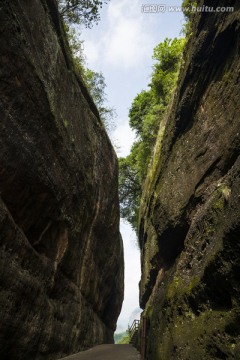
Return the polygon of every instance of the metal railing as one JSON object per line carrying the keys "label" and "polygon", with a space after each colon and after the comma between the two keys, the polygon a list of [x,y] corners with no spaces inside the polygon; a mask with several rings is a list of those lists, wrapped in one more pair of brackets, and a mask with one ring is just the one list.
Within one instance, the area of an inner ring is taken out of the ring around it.
{"label": "metal railing", "polygon": [[131,326],[132,327],[128,327],[129,341],[129,343],[134,344],[135,344],[135,343],[137,339],[138,333],[140,322],[140,320],[134,320]]}
{"label": "metal railing", "polygon": [[[129,343],[136,347],[140,347],[139,348],[141,355],[141,360],[145,360],[146,347],[147,335],[147,321],[146,317],[142,317],[141,330],[141,336],[139,337],[140,324],[140,320],[134,320],[131,326],[132,327],[128,327],[129,341]],[[140,343],[137,342],[141,341],[140,342]]]}

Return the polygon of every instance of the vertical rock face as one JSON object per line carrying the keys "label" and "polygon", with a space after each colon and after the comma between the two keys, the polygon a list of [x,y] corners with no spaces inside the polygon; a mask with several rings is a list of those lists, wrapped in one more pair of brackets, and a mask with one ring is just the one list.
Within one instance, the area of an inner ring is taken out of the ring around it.
{"label": "vertical rock face", "polygon": [[235,12],[195,14],[194,27],[185,55],[185,60],[173,103],[160,130],[153,160],[145,186],[140,210],[140,235],[142,262],[142,277],[140,287],[140,297],[141,305],[145,310],[148,328],[147,359],[153,360],[164,359],[239,359],[240,349],[240,211],[240,100],[240,58],[240,5],[238,1],[201,1],[198,5],[219,6],[234,6]]}
{"label": "vertical rock face", "polygon": [[0,197],[0,359],[57,359],[63,356],[100,343],[113,341],[113,335],[123,299],[123,250],[119,227],[119,215],[117,185],[117,159],[94,105],[82,81],[74,72],[59,20],[55,0],[2,0],[0,9]]}

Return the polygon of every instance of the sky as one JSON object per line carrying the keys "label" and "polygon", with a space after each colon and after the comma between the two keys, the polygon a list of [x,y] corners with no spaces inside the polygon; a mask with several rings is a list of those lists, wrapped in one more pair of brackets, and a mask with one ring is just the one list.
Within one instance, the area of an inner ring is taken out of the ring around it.
{"label": "sky", "polygon": [[[143,12],[148,10],[150,4],[165,4],[169,6],[181,6],[181,0],[172,0],[160,2],[154,2],[147,0],[110,0],[108,4],[103,5],[101,12],[101,19],[98,25],[94,25],[91,29],[81,29],[81,37],[84,41],[84,50],[87,66],[92,70],[103,73],[107,87],[106,91],[108,106],[116,109],[117,116],[115,120],[116,128],[110,136],[117,151],[118,156],[124,157],[128,155],[135,138],[134,132],[128,126],[128,113],[135,96],[148,86],[153,63],[152,56],[154,47],[167,38],[180,37],[184,19],[181,12],[159,12],[155,13]],[[131,230],[131,226],[122,220],[120,230],[123,238],[125,259],[125,296],[121,314],[119,318],[116,332],[124,332],[136,317],[137,319],[140,313],[138,284],[140,279],[140,253],[137,243],[136,234]]]}

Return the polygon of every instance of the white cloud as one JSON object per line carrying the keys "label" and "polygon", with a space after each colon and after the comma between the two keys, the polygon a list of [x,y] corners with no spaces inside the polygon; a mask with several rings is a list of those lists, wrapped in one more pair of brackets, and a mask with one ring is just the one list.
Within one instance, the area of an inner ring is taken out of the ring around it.
{"label": "white cloud", "polygon": [[129,19],[125,19],[121,18],[114,28],[113,32],[109,34],[105,40],[108,45],[106,48],[106,61],[110,64],[114,66],[121,66],[126,68],[131,67],[138,65],[142,61],[145,56],[146,52],[146,44],[148,43],[148,39],[147,35],[143,34],[141,36],[141,24],[139,20]]}
{"label": "white cloud", "polygon": [[118,126],[111,136],[113,143],[115,146],[118,156],[122,157],[126,157],[130,152],[133,143],[135,139],[135,132],[131,130],[131,129],[128,122],[128,118],[125,122],[121,123],[120,119],[119,121],[120,125],[118,125]]}
{"label": "white cloud", "polygon": [[151,42],[148,35],[144,31],[144,25],[143,18],[140,11],[139,2],[137,1],[130,1],[127,0],[123,1],[114,1],[110,4],[108,9],[109,31],[104,39],[106,50],[106,59],[109,64],[116,66],[123,66],[126,68],[136,66],[148,53],[148,44]]}
{"label": "white cloud", "polygon": [[[89,61],[91,66],[100,62],[106,65],[107,64],[116,68],[127,69],[136,67],[140,68],[144,61],[152,52],[154,41],[150,30],[151,28],[150,18],[141,13],[141,6],[138,0],[132,0],[130,3],[129,0],[112,0],[108,5],[106,19],[106,28],[104,33],[100,33],[98,38],[92,38],[87,40],[85,44],[85,52]],[[147,27],[149,31],[145,31]]]}

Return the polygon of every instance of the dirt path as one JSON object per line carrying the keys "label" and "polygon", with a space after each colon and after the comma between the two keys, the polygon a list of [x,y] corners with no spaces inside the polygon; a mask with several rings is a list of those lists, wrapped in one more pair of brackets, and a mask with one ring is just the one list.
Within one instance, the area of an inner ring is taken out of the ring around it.
{"label": "dirt path", "polygon": [[63,358],[64,360],[140,360],[140,356],[136,349],[130,345],[102,345],[95,347],[92,349],[73,355]]}

